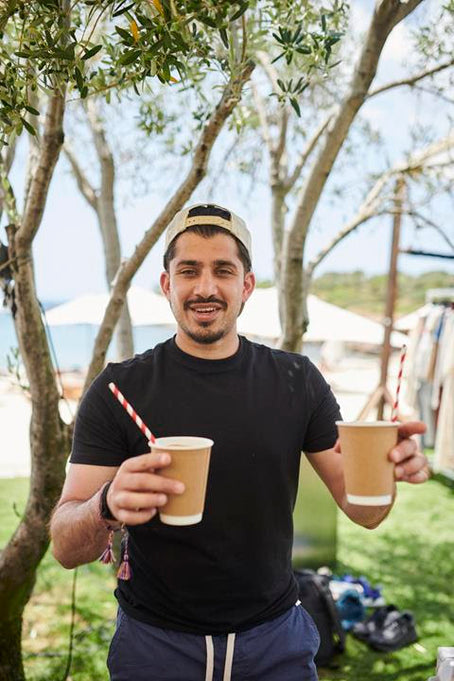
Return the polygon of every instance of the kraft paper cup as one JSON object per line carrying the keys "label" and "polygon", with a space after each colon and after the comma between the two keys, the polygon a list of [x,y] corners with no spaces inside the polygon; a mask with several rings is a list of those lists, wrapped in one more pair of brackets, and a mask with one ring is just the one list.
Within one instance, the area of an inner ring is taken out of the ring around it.
{"label": "kraft paper cup", "polygon": [[184,436],[159,437],[151,446],[151,451],[156,453],[167,452],[171,457],[171,463],[159,471],[159,475],[181,481],[185,484],[185,490],[183,494],[168,495],[168,502],[159,509],[160,521],[166,524],[179,526],[197,524],[202,520],[205,500],[211,449],[214,443],[211,439],[200,437]]}
{"label": "kraft paper cup", "polygon": [[386,505],[391,503],[394,489],[394,464],[388,457],[390,451],[398,442],[398,424],[394,422],[377,421],[375,422],[335,422],[338,428],[344,467],[345,488],[348,501],[353,504],[362,505]]}

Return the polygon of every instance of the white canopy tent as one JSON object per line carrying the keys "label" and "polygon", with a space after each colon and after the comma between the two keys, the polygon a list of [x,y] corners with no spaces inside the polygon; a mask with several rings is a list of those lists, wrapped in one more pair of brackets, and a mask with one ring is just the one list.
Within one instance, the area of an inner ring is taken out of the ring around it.
{"label": "white canopy tent", "polygon": [[[384,338],[384,329],[383,325],[360,315],[323,301],[315,296],[309,294],[308,301],[309,327],[303,339],[308,342],[318,342],[335,341],[374,345],[382,345]],[[238,321],[238,328],[241,333],[252,335],[262,338],[275,340],[279,338],[281,332],[279,320],[277,290],[273,287],[262,289],[256,289],[247,303]],[[393,347],[401,347],[406,341],[406,335],[394,331],[391,336],[391,343]]]}
{"label": "white canopy tent", "polygon": [[[311,342],[337,341],[375,345],[383,344],[384,327],[379,323],[321,300],[313,295],[308,296],[308,308],[310,323],[304,341]],[[272,287],[263,289],[259,288],[254,291],[238,320],[238,329],[240,333],[272,341],[277,340],[281,333],[276,289]],[[97,325],[101,323],[109,298],[108,294],[93,294],[80,297],[48,310],[46,316],[49,326],[71,325],[76,324]],[[162,325],[175,327],[175,321],[168,302],[162,295],[136,287],[131,287],[128,293],[128,301],[133,326],[147,326]],[[395,331],[391,337],[392,347],[401,347],[406,341],[405,335]]]}
{"label": "white canopy tent", "polygon": [[[100,325],[109,299],[109,294],[89,294],[50,309],[46,313],[47,322],[51,326],[72,325],[76,324],[83,325]],[[137,287],[131,287],[127,295],[132,324],[136,326],[168,325],[174,327],[175,323],[168,301],[162,295]]]}

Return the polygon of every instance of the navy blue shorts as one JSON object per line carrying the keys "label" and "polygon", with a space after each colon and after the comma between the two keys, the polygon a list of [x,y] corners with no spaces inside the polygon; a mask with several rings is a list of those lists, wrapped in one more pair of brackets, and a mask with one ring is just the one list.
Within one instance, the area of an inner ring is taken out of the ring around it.
{"label": "navy blue shorts", "polygon": [[318,681],[314,660],[321,639],[312,619],[299,603],[298,603],[279,617],[248,630],[235,634],[206,636],[189,634],[156,627],[131,618],[119,607],[116,632],[111,643],[107,662],[111,681]]}

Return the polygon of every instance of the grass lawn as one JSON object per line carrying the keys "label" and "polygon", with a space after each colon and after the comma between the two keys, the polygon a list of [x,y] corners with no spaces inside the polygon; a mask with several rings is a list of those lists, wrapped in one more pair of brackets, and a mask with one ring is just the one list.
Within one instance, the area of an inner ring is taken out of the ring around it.
{"label": "grass lawn", "polygon": [[[454,645],[454,606],[452,596],[454,541],[453,523],[454,491],[434,479],[422,486],[400,485],[398,499],[391,515],[380,528],[371,532],[354,525],[344,517],[339,517],[338,574],[346,572],[365,576],[374,584],[382,584],[386,601],[414,613],[420,642],[392,654],[375,653],[348,635],[346,653],[336,661],[336,667],[320,670],[320,679],[335,681],[424,681],[434,673],[438,646]],[[48,552],[39,570],[35,592],[25,612],[23,639],[26,670],[28,681],[63,681],[67,661],[71,608],[71,593],[74,573],[60,568]],[[112,593],[115,583],[111,570],[99,563],[78,568],[76,586],[76,613],[70,681],[108,681],[105,663],[109,642],[113,632],[116,607]],[[28,483],[26,479],[0,480],[0,546],[4,545],[25,505]]]}

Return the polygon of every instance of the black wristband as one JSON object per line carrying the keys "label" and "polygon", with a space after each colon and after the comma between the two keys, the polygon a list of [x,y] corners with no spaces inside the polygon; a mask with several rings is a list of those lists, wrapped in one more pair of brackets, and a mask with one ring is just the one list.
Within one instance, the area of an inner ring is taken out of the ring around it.
{"label": "black wristband", "polygon": [[107,503],[107,494],[111,484],[111,481],[104,485],[101,495],[100,502],[100,515],[103,520],[113,521],[117,520],[112,514],[110,509]]}

